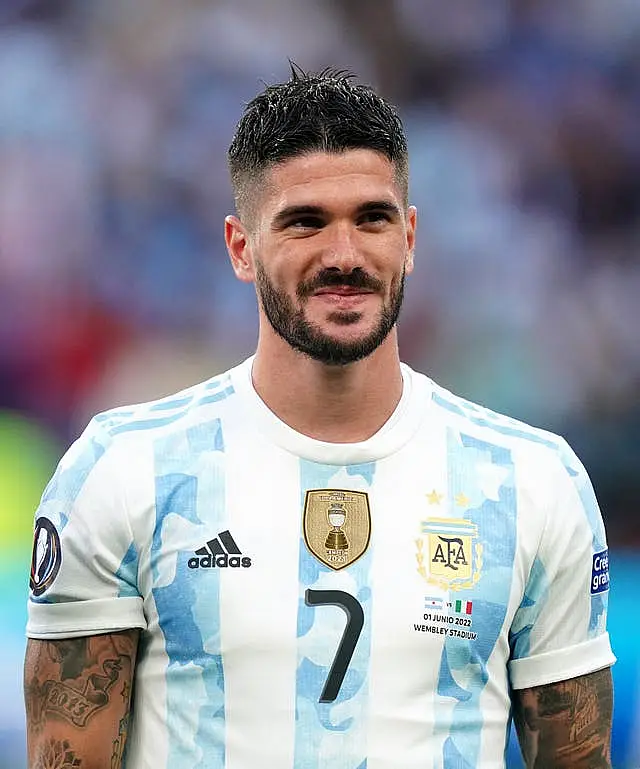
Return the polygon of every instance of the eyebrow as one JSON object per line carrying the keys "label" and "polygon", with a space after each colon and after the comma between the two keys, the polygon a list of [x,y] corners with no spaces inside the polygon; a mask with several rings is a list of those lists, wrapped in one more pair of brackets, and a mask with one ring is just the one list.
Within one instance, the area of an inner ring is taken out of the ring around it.
{"label": "eyebrow", "polygon": [[398,205],[388,200],[381,200],[379,201],[371,201],[364,204],[358,208],[358,213],[364,213],[372,211],[384,211],[399,216],[401,215],[401,211]]}
{"label": "eyebrow", "polygon": [[[284,208],[274,216],[272,224],[274,228],[284,226],[286,222],[296,217],[305,215],[320,216],[326,214],[326,210],[322,206],[314,205],[292,205]],[[396,204],[388,200],[372,200],[363,204],[356,209],[356,213],[359,214],[375,211],[384,211],[397,216],[401,216],[401,210]]]}

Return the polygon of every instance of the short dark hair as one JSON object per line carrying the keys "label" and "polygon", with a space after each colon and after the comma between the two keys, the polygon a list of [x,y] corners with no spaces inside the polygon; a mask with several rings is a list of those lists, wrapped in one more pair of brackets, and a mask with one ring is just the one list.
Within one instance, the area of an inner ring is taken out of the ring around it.
{"label": "short dark hair", "polygon": [[346,71],[329,68],[317,73],[307,73],[292,62],[289,81],[268,86],[248,104],[238,124],[228,152],[228,161],[236,206],[241,215],[250,207],[250,192],[268,169],[291,158],[315,151],[338,153],[351,149],[369,149],[381,153],[394,164],[398,180],[403,189],[406,206],[408,191],[408,156],[407,143],[402,122],[394,106],[382,97],[369,85],[354,82],[355,75]]}

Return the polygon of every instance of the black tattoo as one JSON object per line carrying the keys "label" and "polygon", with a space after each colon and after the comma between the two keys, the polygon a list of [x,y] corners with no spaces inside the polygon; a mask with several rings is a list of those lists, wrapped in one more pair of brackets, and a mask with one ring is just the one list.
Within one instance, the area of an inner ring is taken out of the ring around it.
{"label": "black tattoo", "polygon": [[38,732],[50,716],[69,722],[78,728],[84,728],[92,717],[109,704],[111,688],[116,684],[124,670],[131,671],[135,652],[135,645],[125,639],[112,640],[111,636],[93,636],[84,638],[52,642],[41,642],[41,651],[31,671],[25,671],[25,697],[28,720],[31,728]]}
{"label": "black tattoo", "polygon": [[86,668],[95,663],[96,659],[90,657],[88,638],[78,638],[76,639],[67,639],[59,641],[58,643],[49,645],[49,650],[52,660],[59,663],[60,667],[60,679],[63,681],[69,679],[74,679],[80,676]]}
{"label": "black tattoo", "polygon": [[80,767],[82,763],[70,748],[70,744],[67,740],[61,741],[53,739],[49,739],[40,749],[34,760],[33,769],[70,769],[74,767]]}
{"label": "black tattoo", "polygon": [[42,687],[43,700],[43,708],[47,713],[57,715],[79,727],[84,727],[91,716],[109,703],[108,691],[117,680],[122,667],[121,660],[107,660],[102,667],[106,675],[92,674],[88,676],[81,690],[62,683],[50,680],[45,681]]}
{"label": "black tattoo", "polygon": [[515,693],[514,704],[514,717],[527,767],[535,769],[611,769],[610,756],[610,746],[613,697],[610,669],[605,669],[594,673],[554,684],[536,687]]}
{"label": "black tattoo", "polygon": [[111,769],[121,769],[126,743],[128,733],[129,721],[129,715],[127,714],[119,723],[119,729],[118,736],[113,743],[113,752],[111,758]]}
{"label": "black tattoo", "polygon": [[24,669],[25,701],[27,712],[27,744],[30,769],[76,769],[88,763],[122,769],[126,746],[135,662],[139,637],[136,629],[78,639],[56,641],[32,640],[28,642]]}

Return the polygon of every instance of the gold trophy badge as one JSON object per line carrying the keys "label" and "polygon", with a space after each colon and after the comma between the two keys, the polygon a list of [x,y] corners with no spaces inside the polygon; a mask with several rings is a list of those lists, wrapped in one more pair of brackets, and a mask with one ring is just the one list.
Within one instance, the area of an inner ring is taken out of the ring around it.
{"label": "gold trophy badge", "polygon": [[339,570],[349,566],[364,554],[369,545],[371,532],[371,520],[368,493],[343,489],[315,489],[306,491],[303,515],[303,527],[304,539],[307,547],[314,557],[333,570]]}
{"label": "gold trophy badge", "polygon": [[332,502],[327,512],[327,519],[332,527],[327,536],[325,542],[325,546],[327,550],[342,551],[349,549],[349,542],[342,528],[345,523],[347,514],[343,503],[337,502]]}

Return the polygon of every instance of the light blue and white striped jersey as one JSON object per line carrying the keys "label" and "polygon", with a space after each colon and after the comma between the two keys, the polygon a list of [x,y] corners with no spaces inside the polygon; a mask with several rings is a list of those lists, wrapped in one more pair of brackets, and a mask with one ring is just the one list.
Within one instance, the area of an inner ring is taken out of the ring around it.
{"label": "light blue and white striped jersey", "polygon": [[579,676],[614,662],[606,629],[608,577],[607,547],[602,519],[585,470],[563,439],[467,402],[403,365],[404,394],[393,416],[374,437],[358,444],[329,444],[295,433],[264,405],[251,386],[251,358],[225,374],[167,399],[99,414],[63,458],[37,512],[28,636],[53,639],[142,627],[127,767],[158,769],[466,769],[503,767],[510,717],[510,691]]}

